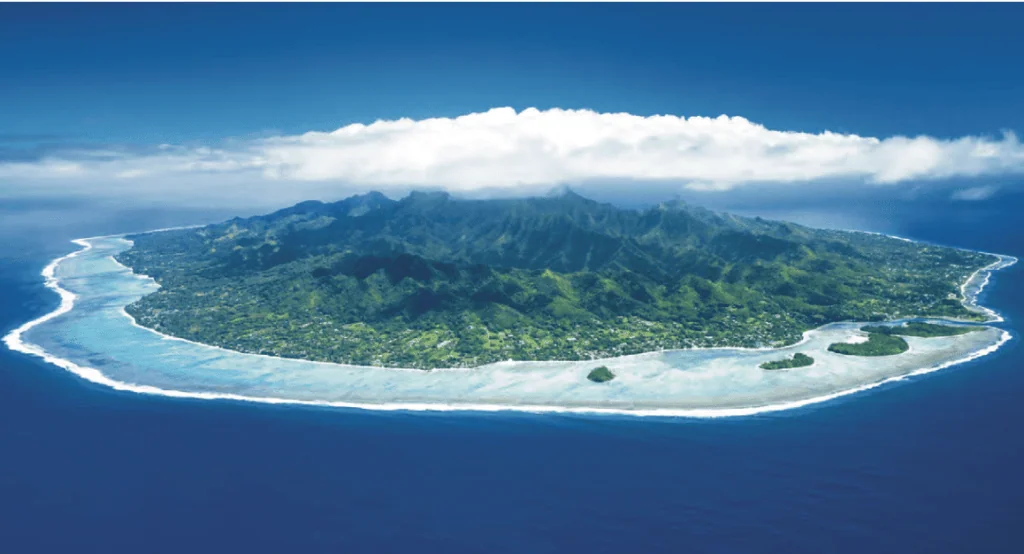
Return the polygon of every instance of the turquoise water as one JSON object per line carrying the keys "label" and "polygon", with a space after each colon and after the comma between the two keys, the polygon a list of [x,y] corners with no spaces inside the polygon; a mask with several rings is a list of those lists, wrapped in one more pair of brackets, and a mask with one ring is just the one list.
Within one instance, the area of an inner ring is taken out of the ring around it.
{"label": "turquoise water", "polygon": [[[791,347],[770,350],[714,349],[671,351],[585,362],[503,362],[478,368],[423,371],[328,364],[239,353],[168,337],[136,325],[123,306],[159,288],[151,279],[134,274],[112,258],[131,243],[116,236],[77,241],[84,249],[52,265],[53,284],[66,291],[65,311],[24,331],[21,339],[30,351],[47,356],[88,379],[127,390],[211,398],[222,397],[278,402],[295,401],[377,409],[448,409],[555,411],[573,410],[646,415],[722,416],[790,408],[869,388],[885,381],[940,368],[992,352],[1010,336],[994,326],[956,337],[908,338],[911,350],[898,356],[878,358],[844,356],[826,351],[830,343],[863,339],[859,323],[838,323],[807,333],[803,341]],[[799,351],[816,359],[811,367],[785,371],[764,371],[758,365]],[[616,373],[616,380],[601,384],[590,383],[585,375],[600,362]],[[967,288],[969,297],[988,280],[988,273],[980,273]]]}

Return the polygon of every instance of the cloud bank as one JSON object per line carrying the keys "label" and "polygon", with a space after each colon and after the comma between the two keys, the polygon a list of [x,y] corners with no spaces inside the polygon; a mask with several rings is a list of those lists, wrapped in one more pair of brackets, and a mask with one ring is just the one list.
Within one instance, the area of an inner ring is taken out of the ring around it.
{"label": "cloud bank", "polygon": [[987,185],[985,186],[980,186],[963,189],[959,189],[953,192],[951,198],[955,200],[976,201],[985,200],[995,195],[998,191],[999,187],[992,185]]}
{"label": "cloud bank", "polygon": [[185,192],[218,192],[225,197],[247,190],[287,187],[290,191],[362,188],[429,187],[464,193],[483,190],[525,193],[573,183],[660,182],[701,190],[726,190],[763,184],[785,184],[824,181],[880,185],[1024,173],[1024,147],[1012,132],[998,137],[967,136],[948,140],[925,136],[880,138],[828,132],[808,133],[770,129],[741,117],[638,116],[624,113],[599,113],[587,110],[550,110],[498,108],[453,118],[407,119],[348,125],[334,131],[248,140],[228,140],[216,146],[156,146],[140,151],[67,151],[28,161],[0,161],[0,196],[31,190],[70,190],[139,191],[147,188]]}

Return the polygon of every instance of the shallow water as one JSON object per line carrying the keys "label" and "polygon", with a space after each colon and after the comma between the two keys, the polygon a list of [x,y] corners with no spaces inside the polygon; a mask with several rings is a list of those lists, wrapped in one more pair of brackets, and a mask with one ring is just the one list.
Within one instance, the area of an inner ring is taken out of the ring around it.
{"label": "shallow water", "polygon": [[[809,332],[799,344],[779,349],[702,349],[667,351],[588,362],[504,362],[475,368],[426,371],[389,369],[322,363],[245,354],[167,337],[136,325],[122,308],[159,287],[152,279],[137,275],[115,261],[113,255],[131,246],[129,241],[117,236],[79,240],[84,249],[52,266],[54,283],[75,296],[70,310],[26,330],[20,340],[84,376],[106,384],[153,393],[171,391],[208,397],[222,396],[273,401],[296,401],[384,409],[516,409],[534,411],[578,410],[649,415],[722,416],[791,408],[871,387],[885,381],[936,369],[991,352],[1010,337],[1006,331],[993,327],[954,337],[925,338],[907,337],[911,350],[898,356],[878,357],[843,356],[826,351],[829,343],[861,340],[860,323],[837,323]],[[799,351],[816,359],[812,366],[780,371],[762,371],[760,363],[790,356]],[[585,375],[598,364],[608,366],[617,376],[611,383],[594,384]],[[971,299],[987,280],[987,273],[981,272],[964,287]]]}

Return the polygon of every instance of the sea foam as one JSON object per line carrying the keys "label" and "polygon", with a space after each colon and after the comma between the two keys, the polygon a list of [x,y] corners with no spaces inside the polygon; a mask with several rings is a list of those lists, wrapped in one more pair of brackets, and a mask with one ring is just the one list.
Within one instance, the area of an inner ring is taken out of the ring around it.
{"label": "sea foam", "polygon": [[[4,343],[12,350],[39,357],[86,380],[121,391],[181,398],[286,404],[391,411],[514,411],[539,413],[603,414],[612,415],[709,418],[750,415],[794,409],[828,401],[976,359],[996,351],[1012,337],[1008,331],[1001,330],[995,342],[965,355],[893,376],[815,396],[754,406],[682,408],[676,407],[642,407],[630,408],[597,406],[458,401],[440,402],[359,402],[281,397],[223,392],[190,391],[129,382],[113,378],[102,371],[62,357],[24,339],[27,331],[70,312],[75,306],[77,297],[74,293],[62,287],[56,271],[62,263],[89,252],[95,240],[117,238],[113,236],[74,240],[80,250],[53,260],[42,271],[45,286],[59,294],[61,302],[57,309],[17,328],[4,337]],[[998,317],[994,311],[976,305],[976,297],[988,283],[991,272],[1012,265],[1017,259],[1003,256],[1000,261],[978,271],[963,285],[964,300]],[[143,328],[167,340],[180,341],[202,349],[219,350],[214,347],[160,334],[151,329]],[[807,331],[799,344],[807,343],[818,330]],[[139,327],[121,306],[119,310],[135,327]],[[633,357],[636,362],[643,363],[645,354]],[[151,282],[150,277],[132,274],[136,278]],[[248,356],[227,350],[218,349],[231,355]],[[364,368],[393,373],[394,369]],[[337,364],[317,363],[321,366],[333,366]],[[419,376],[426,372],[410,370]],[[473,373],[478,370],[453,370]],[[265,356],[273,360],[281,359]]]}

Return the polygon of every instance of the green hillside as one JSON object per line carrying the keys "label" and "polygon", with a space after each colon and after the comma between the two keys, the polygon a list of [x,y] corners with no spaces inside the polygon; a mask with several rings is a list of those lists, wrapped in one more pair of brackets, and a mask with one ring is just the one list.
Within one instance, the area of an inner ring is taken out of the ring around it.
{"label": "green hillside", "polygon": [[556,196],[509,200],[460,200],[441,193],[415,193],[396,201],[374,192],[333,203],[307,202],[264,216],[232,220],[207,227],[131,236],[135,246],[118,256],[119,261],[156,279],[163,288],[126,308],[141,324],[165,333],[246,352],[347,363],[428,368],[477,365],[507,359],[584,359],[692,346],[767,346],[794,342],[808,329],[839,320],[878,320],[911,315],[980,317],[961,306],[958,286],[975,270],[995,260],[989,255],[902,241],[864,233],[816,230],[793,224],[720,214],[675,201],[644,210],[621,209],[568,192]]}

